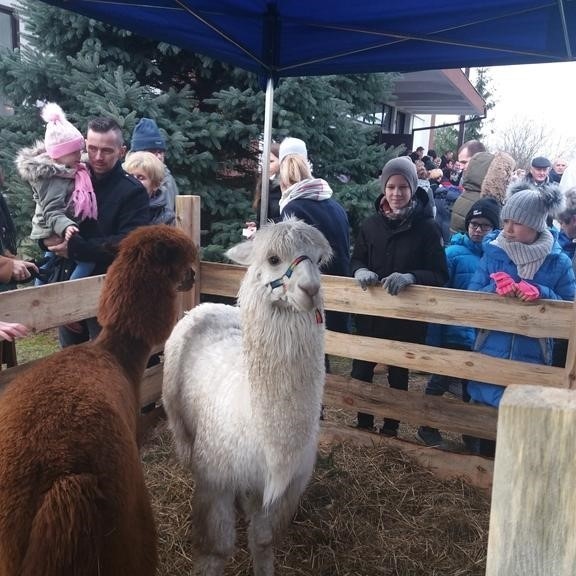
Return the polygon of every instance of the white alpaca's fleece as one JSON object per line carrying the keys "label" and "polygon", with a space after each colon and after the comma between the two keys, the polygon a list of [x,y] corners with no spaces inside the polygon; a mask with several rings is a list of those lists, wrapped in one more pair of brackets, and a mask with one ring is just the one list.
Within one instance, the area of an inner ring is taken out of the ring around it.
{"label": "white alpaca's fleece", "polygon": [[[164,402],[180,457],[193,468],[196,477],[220,491],[257,495],[265,509],[280,498],[292,482],[305,487],[314,466],[324,381],[324,323],[317,323],[317,313],[323,314],[319,267],[332,253],[322,233],[302,222],[291,220],[260,229],[253,239],[229,251],[231,258],[249,267],[239,293],[239,307],[207,303],[196,307],[177,324],[165,347],[164,383]],[[292,261],[301,254],[308,257],[295,268],[286,286],[272,290],[267,283],[281,276]]]}

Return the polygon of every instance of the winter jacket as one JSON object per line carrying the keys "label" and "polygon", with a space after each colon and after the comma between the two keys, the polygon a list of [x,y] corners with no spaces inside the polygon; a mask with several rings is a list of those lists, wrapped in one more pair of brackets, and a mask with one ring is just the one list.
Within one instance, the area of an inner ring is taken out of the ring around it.
{"label": "winter jacket", "polygon": [[175,212],[169,204],[169,198],[168,198],[164,188],[160,187],[156,192],[155,195],[150,198],[150,224],[161,224],[174,225],[176,216]]}
{"label": "winter jacket", "polygon": [[78,225],[73,218],[73,207],[68,203],[74,188],[75,169],[70,169],[56,162],[47,154],[43,143],[37,142],[33,147],[21,149],[16,158],[17,169],[21,177],[31,185],[36,206],[32,221],[31,239],[36,240],[46,239],[54,234],[62,237],[67,227]]}
{"label": "winter jacket", "polygon": [[466,170],[463,175],[461,184],[464,191],[455,202],[452,211],[450,228],[452,233],[467,233],[465,226],[465,218],[474,203],[483,197],[494,197],[502,207],[506,197],[506,190],[515,166],[515,160],[506,153],[500,152],[494,155],[487,152],[479,152],[472,157]]}
{"label": "winter jacket", "polygon": [[560,189],[563,193],[572,188],[576,187],[576,161],[571,161],[562,176],[560,183]]}
{"label": "winter jacket", "polygon": [[571,259],[574,258],[576,250],[576,242],[565,234],[564,231],[560,231],[558,235],[558,241],[562,249]]}
{"label": "winter jacket", "polygon": [[352,275],[360,268],[367,268],[375,272],[381,279],[393,272],[410,273],[414,274],[416,284],[435,286],[443,286],[448,280],[447,266],[439,229],[432,216],[432,207],[427,193],[418,187],[415,196],[415,207],[411,215],[403,221],[390,220],[378,211],[382,194],[376,199],[375,208],[377,213],[366,219],[362,225],[354,247],[351,264]]}
{"label": "winter jacket", "polygon": [[443,185],[438,187],[434,193],[434,201],[436,208],[436,212],[435,219],[440,227],[443,240],[445,245],[449,244],[452,235],[450,229],[450,224],[453,207],[455,202],[459,197],[462,192],[461,188],[452,185],[448,186]]}
{"label": "winter jacket", "polygon": [[[414,275],[416,284],[435,286],[443,286],[448,280],[447,265],[439,228],[433,218],[431,203],[426,192],[418,187],[414,199],[414,211],[403,221],[389,219],[380,212],[380,203],[382,194],[376,199],[375,206],[376,213],[365,220],[362,225],[353,250],[351,266],[352,273],[361,268],[366,268],[375,272],[381,280],[393,272],[410,273]],[[356,322],[358,334],[410,342],[423,342],[426,334],[426,323],[358,315]]]}
{"label": "winter jacket", "polygon": [[[474,350],[493,357],[520,361],[537,364],[552,364],[552,339],[539,339],[521,335],[489,330],[479,330],[474,345]],[[546,258],[532,280],[527,281],[538,288],[540,292],[540,298],[545,299],[573,301],[575,294],[575,277],[570,259],[562,250],[556,240],[550,253]],[[495,281],[489,275],[495,272],[507,272],[516,283],[520,280],[516,266],[501,248],[491,243],[499,232],[493,232],[486,237],[484,244],[484,254],[477,271],[470,282],[469,289],[479,291],[496,293]],[[506,387],[474,381],[468,383],[468,391],[473,401],[497,407]],[[513,384],[522,382],[509,382]]]}
{"label": "winter jacket", "polygon": [[[281,219],[280,214],[280,208],[279,204],[282,194],[279,177],[277,176],[270,180],[268,194],[268,201],[267,220],[270,221],[277,222]],[[259,201],[256,208],[256,219],[257,227],[260,227],[260,211],[261,205]]]}
{"label": "winter jacket", "polygon": [[294,216],[315,227],[326,237],[334,253],[331,261],[321,270],[325,274],[340,276],[350,276],[350,250],[349,227],[347,214],[343,207],[331,196],[331,190],[328,184],[319,178],[303,182],[319,182],[325,190],[324,194],[311,197],[296,197],[288,202],[281,211],[281,218]]}
{"label": "winter jacket", "polygon": [[160,190],[165,199],[165,205],[171,212],[175,214],[175,207],[176,197],[179,193],[177,185],[174,178],[171,173],[169,169],[165,166],[165,173],[164,177],[160,186]]}
{"label": "winter jacket", "polygon": [[76,261],[94,262],[96,266],[93,273],[95,275],[104,273],[112,262],[116,254],[119,242],[130,232],[136,228],[150,223],[150,203],[148,195],[141,183],[123,170],[121,161],[118,161],[111,171],[98,179],[91,175],[98,206],[98,220],[85,220],[79,224],[79,234],[72,236],[68,242],[68,253],[70,258]]}
{"label": "winter jacket", "polygon": [[[456,234],[451,238],[451,243],[446,249],[449,279],[445,287],[463,290],[467,290],[471,280],[479,265],[483,252],[482,244],[473,242],[467,234]],[[432,324],[428,328],[427,343],[433,346],[457,346],[462,349],[472,349],[475,338],[475,329],[467,327]]]}

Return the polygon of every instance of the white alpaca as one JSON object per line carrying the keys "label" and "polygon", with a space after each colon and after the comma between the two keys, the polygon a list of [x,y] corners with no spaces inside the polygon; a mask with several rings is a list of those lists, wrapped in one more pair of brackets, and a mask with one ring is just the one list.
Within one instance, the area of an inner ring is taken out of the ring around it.
{"label": "white alpaca", "polygon": [[207,303],[195,308],[177,324],[165,347],[163,399],[179,456],[195,473],[195,487],[193,509],[199,554],[198,573],[204,576],[223,575],[226,561],[233,554],[235,539],[235,504],[239,503],[249,522],[248,534],[255,576],[273,575],[273,536],[281,533],[291,519],[314,467],[325,373],[323,307],[319,266],[331,257],[330,245],[319,231],[303,222],[292,219],[262,227],[253,238],[230,249],[227,254],[231,260],[248,266],[238,297],[239,307]]}

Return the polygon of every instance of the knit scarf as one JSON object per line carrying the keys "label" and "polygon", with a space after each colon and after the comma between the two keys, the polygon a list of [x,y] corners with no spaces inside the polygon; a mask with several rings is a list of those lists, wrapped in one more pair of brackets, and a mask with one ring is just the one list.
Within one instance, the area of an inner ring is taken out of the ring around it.
{"label": "knit scarf", "polygon": [[333,193],[329,185],[324,179],[317,178],[303,180],[293,185],[285,191],[283,193],[279,203],[280,208],[280,212],[282,212],[288,203],[297,199],[310,199],[318,201],[321,201],[329,199]]}
{"label": "knit scarf", "polygon": [[93,187],[90,176],[85,164],[79,163],[75,175],[75,186],[70,199],[70,203],[73,207],[75,217],[81,221],[89,218],[93,219],[97,219],[97,203]]}
{"label": "knit scarf", "polygon": [[530,244],[525,244],[520,242],[508,241],[501,232],[491,243],[502,249],[514,263],[517,267],[520,278],[528,280],[532,280],[545,259],[551,252],[554,241],[554,237],[548,229],[544,229],[534,243]]}
{"label": "knit scarf", "polygon": [[389,203],[386,199],[385,195],[383,195],[380,204],[380,211],[388,220],[399,221],[403,221],[407,219],[413,212],[415,207],[413,199],[408,202],[404,207],[393,211]]}

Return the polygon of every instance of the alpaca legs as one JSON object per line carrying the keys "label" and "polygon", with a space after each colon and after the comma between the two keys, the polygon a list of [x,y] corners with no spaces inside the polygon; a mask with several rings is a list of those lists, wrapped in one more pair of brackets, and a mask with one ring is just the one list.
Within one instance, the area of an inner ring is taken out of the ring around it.
{"label": "alpaca legs", "polygon": [[273,530],[269,515],[260,509],[251,516],[248,531],[248,542],[253,562],[253,570],[254,576],[273,576],[274,572],[273,543]]}
{"label": "alpaca legs", "polygon": [[274,572],[273,557],[273,544],[275,539],[286,531],[297,510],[300,498],[308,482],[311,471],[293,479],[284,494],[266,510],[260,509],[253,512],[249,515],[248,540],[253,562],[254,576],[273,576]]}
{"label": "alpaca legs", "polygon": [[235,509],[234,494],[229,492],[221,491],[197,481],[194,494],[193,508],[196,536],[195,541],[198,553],[198,561],[196,569],[197,576],[222,576],[227,561],[234,551],[235,537]]}

